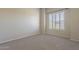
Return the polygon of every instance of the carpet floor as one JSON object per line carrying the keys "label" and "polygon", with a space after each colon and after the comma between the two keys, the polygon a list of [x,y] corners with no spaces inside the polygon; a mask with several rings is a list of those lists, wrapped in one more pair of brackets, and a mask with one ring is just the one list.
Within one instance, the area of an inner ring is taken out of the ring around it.
{"label": "carpet floor", "polygon": [[38,35],[30,37],[26,38],[28,37],[20,39],[16,40],[15,40],[1,44],[0,45],[0,50],[78,50],[79,48],[79,42],[75,42],[68,39],[63,38],[50,35]]}

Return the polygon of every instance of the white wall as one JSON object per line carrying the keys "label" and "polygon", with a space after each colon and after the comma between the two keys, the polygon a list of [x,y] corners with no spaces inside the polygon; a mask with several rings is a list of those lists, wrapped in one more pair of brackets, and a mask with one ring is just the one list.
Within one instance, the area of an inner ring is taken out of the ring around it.
{"label": "white wall", "polygon": [[[12,8],[14,9],[0,9],[0,42],[4,42],[10,40],[17,39],[23,37],[31,36],[32,35],[39,34],[41,29],[41,33],[44,33],[46,29],[45,30],[45,25],[44,21],[46,21],[45,16],[46,16],[45,13],[46,12],[51,12],[56,10],[60,10],[58,8],[56,9],[51,8],[53,9],[46,9],[47,10],[45,11],[45,9],[41,9],[42,10],[37,9],[33,8],[35,9],[31,8],[21,9],[16,9]],[[69,9],[71,10],[67,11],[67,15],[69,15],[65,17],[67,18],[66,21],[67,25],[66,26],[67,28],[65,34],[64,32],[64,36],[69,37],[70,37],[70,32],[71,34],[71,39],[74,40],[79,40],[79,32],[78,34],[79,30],[79,25],[78,27],[79,23],[79,9],[78,8],[76,9]],[[71,25],[71,26],[68,25],[72,24]],[[46,27],[47,29],[47,24]],[[40,19],[39,17],[40,15]],[[71,23],[70,21],[71,19]],[[41,28],[40,26],[41,24]],[[71,27],[71,31],[70,29]],[[51,31],[50,33],[52,33]]]}
{"label": "white wall", "polygon": [[16,9],[0,9],[0,42],[2,42],[15,39],[23,37],[26,37],[32,35],[39,34],[40,33],[39,30],[39,9],[34,9],[32,8],[28,9],[30,8],[22,9],[18,9],[14,8]]}
{"label": "white wall", "polygon": [[40,8],[40,30],[41,34],[45,34],[45,24],[46,26],[45,21],[45,8]]}
{"label": "white wall", "polygon": [[71,9],[71,39],[75,41],[79,41],[79,8],[75,8]]}

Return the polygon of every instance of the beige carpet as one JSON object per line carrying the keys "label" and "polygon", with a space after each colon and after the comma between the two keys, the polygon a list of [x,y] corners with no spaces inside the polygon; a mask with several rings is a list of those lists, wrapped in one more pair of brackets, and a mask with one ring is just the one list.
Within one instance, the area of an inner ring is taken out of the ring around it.
{"label": "beige carpet", "polygon": [[20,39],[12,41],[2,44],[0,44],[0,50],[78,50],[79,48],[79,43],[78,42],[74,42],[68,39],[63,38],[50,35],[38,35],[34,36],[27,38]]}

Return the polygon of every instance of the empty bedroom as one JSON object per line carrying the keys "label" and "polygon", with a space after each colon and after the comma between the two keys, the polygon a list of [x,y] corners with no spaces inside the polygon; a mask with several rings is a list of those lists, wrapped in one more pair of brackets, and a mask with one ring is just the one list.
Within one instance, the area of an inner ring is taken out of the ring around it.
{"label": "empty bedroom", "polygon": [[79,50],[79,8],[0,8],[0,50]]}

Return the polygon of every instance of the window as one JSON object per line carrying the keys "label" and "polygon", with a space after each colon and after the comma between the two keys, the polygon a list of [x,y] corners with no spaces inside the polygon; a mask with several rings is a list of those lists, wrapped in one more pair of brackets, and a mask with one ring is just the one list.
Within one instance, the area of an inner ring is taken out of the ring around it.
{"label": "window", "polygon": [[63,11],[59,11],[54,13],[50,13],[48,16],[49,22],[49,29],[62,30],[64,30],[64,9]]}

